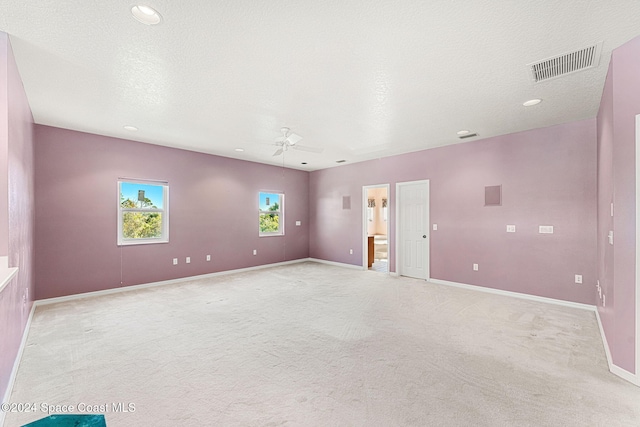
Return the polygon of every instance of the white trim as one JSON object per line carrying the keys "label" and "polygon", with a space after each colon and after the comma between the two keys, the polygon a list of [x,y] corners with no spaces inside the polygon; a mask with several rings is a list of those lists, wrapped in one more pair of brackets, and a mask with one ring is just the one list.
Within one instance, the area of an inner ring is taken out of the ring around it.
{"label": "white trim", "polygon": [[[31,324],[37,304],[34,302],[31,307],[29,315],[23,331],[21,342],[15,358],[13,366],[2,403],[10,402],[11,395],[22,357],[26,344]],[[0,411],[0,427],[4,425],[4,421],[6,413],[4,411]]]}
{"label": "white trim", "polygon": [[[362,251],[362,270],[368,270],[368,224],[367,207],[368,199],[367,194],[368,190],[373,189],[385,188],[387,195],[387,206],[389,206],[391,200],[390,193],[390,184],[369,185],[362,187],[362,204],[363,208],[362,213],[362,224],[363,224],[361,237],[363,246]],[[389,243],[390,229],[390,221],[386,220],[386,230],[387,240]],[[388,262],[387,274],[390,274],[390,265]],[[390,250],[390,246],[389,244],[387,259],[389,258]]]}
{"label": "white trim", "polygon": [[309,261],[339,267],[358,270],[363,270],[362,266],[350,264],[331,261],[324,260],[315,258],[308,258],[304,261]]}
{"label": "white trim", "polygon": [[607,361],[609,371],[613,374],[635,385],[640,386],[640,382],[638,376],[633,374],[618,366],[613,364],[613,362],[611,354],[607,340],[602,324],[600,315],[598,310],[596,308],[595,312],[597,321],[602,339]]}
{"label": "white trim", "polygon": [[396,182],[396,197],[395,230],[395,272],[399,275],[401,275],[400,263],[402,257],[402,253],[400,241],[401,228],[400,211],[401,203],[400,188],[405,185],[426,184],[427,190],[427,221],[425,234],[427,235],[427,254],[425,262],[426,262],[426,276],[425,280],[430,280],[430,258],[431,254],[430,243],[431,240],[430,231],[431,226],[430,221],[430,180],[428,179],[421,180],[400,182]]}
{"label": "white trim", "polygon": [[18,271],[18,268],[8,268],[8,256],[0,257],[0,294],[4,289],[11,281]]}
{"label": "white trim", "polygon": [[460,283],[431,278],[428,282],[456,287],[464,289],[484,292],[499,295],[512,297],[539,302],[541,302],[573,308],[583,309],[590,311],[597,311],[595,305],[586,304],[532,295],[510,291],[508,291],[480,286]]}
{"label": "white trim", "polygon": [[635,318],[636,322],[635,331],[635,384],[640,386],[640,166],[640,113],[636,117],[636,141],[635,148],[636,156],[635,163],[636,185],[636,222],[635,226],[636,244],[635,282],[636,284],[635,295],[636,299],[635,304]]}
{"label": "white trim", "polygon": [[98,296],[108,295],[116,293],[125,292],[153,287],[162,286],[181,283],[194,280],[216,277],[251,271],[280,266],[305,262],[314,260],[308,258],[293,260],[238,269],[217,272],[162,281],[136,285],[127,286],[77,294],[66,296],[45,299],[34,301],[38,305],[45,305]]}

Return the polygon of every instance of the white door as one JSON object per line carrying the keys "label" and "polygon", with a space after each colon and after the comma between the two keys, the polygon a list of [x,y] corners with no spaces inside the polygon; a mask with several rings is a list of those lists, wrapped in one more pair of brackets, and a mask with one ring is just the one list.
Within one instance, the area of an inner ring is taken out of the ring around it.
{"label": "white door", "polygon": [[398,207],[398,215],[399,223],[397,272],[401,275],[425,280],[429,278],[429,180],[404,183],[397,183]]}

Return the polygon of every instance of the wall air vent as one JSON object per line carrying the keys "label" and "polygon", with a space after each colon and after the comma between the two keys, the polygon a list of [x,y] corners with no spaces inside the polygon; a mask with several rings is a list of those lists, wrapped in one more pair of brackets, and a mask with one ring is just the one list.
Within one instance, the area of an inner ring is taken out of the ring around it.
{"label": "wall air vent", "polygon": [[600,59],[602,43],[601,42],[585,48],[539,61],[527,65],[530,69],[532,77],[535,83],[541,82],[598,66]]}
{"label": "wall air vent", "polygon": [[475,137],[479,136],[478,135],[477,133],[469,133],[471,134],[467,134],[459,136],[460,139],[465,139]]}

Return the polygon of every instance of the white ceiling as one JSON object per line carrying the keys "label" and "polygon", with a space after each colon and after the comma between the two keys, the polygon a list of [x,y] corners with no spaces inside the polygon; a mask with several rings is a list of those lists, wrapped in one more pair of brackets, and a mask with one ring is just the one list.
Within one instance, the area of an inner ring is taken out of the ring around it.
{"label": "white ceiling", "polygon": [[[310,170],[336,166],[337,159],[355,162],[460,142],[455,132],[467,128],[484,138],[596,116],[612,49],[640,34],[640,2],[636,0],[467,0],[392,1],[376,0],[196,0],[190,1],[140,0],[160,11],[163,21],[155,27],[136,22],[130,12],[135,0],[84,1],[1,0],[0,5],[0,29],[9,34],[34,117],[38,123],[253,161]],[[526,64],[581,48],[603,41],[602,56],[599,67],[534,85]],[[290,150],[276,158],[274,141],[284,125],[304,138],[299,144],[324,148],[322,155]],[[543,103],[526,109],[521,103],[532,98],[543,98]],[[137,133],[123,129],[124,124],[137,126]]]}

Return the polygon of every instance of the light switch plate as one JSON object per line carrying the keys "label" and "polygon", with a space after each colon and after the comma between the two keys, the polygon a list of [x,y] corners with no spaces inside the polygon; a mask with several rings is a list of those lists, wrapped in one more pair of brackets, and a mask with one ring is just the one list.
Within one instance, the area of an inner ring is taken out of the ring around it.
{"label": "light switch plate", "polygon": [[438,227],[438,226],[437,224],[433,224],[433,230],[436,231],[437,231]]}
{"label": "light switch plate", "polygon": [[506,231],[511,233],[515,233],[516,231],[515,225],[507,225],[506,227]]}
{"label": "light switch plate", "polygon": [[297,226],[301,226],[301,221],[296,221],[295,225]]}
{"label": "light switch plate", "polygon": [[541,225],[540,227],[539,225],[539,233],[542,234],[553,234],[554,232],[554,227],[552,226],[545,226]]}

